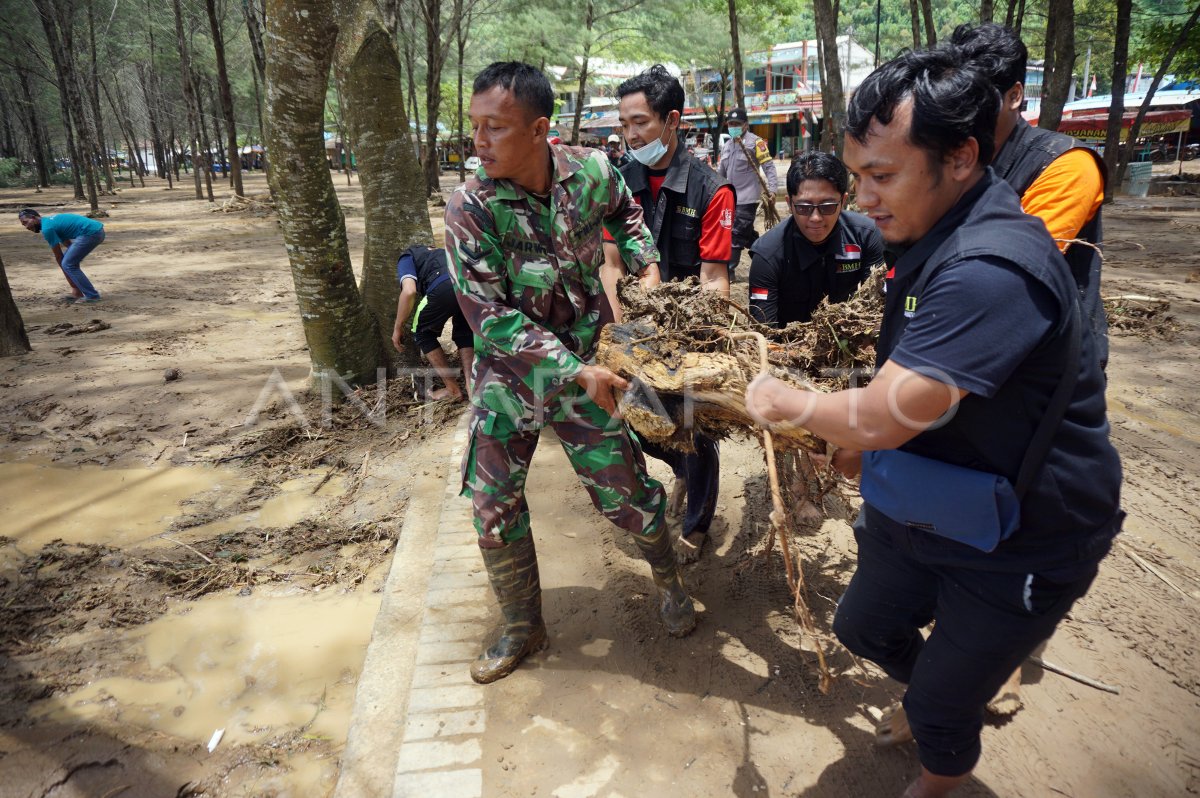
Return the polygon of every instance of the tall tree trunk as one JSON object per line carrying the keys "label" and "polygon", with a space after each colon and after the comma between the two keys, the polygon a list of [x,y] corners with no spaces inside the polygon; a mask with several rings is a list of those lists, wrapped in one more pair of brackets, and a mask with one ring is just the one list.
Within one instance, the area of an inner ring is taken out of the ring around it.
{"label": "tall tree trunk", "polygon": [[408,87],[408,96],[410,104],[410,116],[411,124],[415,125],[414,132],[409,132],[412,137],[416,156],[421,159],[420,144],[421,117],[419,109],[418,94],[415,83],[415,54],[416,44],[415,39],[416,31],[415,26],[406,23],[407,14],[400,12],[395,16],[395,21],[403,54],[405,71]]}
{"label": "tall tree trunk", "polygon": [[[221,110],[218,103],[217,90],[210,82],[202,84],[198,82],[198,85],[203,85],[205,91],[203,107],[208,111],[202,115],[207,117],[211,120],[213,137],[211,141],[209,151],[211,159],[213,152],[218,154],[217,164],[224,168],[223,174],[228,177],[228,171],[229,165],[225,163],[225,144],[226,138],[223,134]],[[214,168],[214,177],[217,172]]]}
{"label": "tall tree trunk", "polygon": [[[460,11],[460,21],[456,29],[457,63],[456,71],[457,83],[457,133],[459,149],[459,159],[458,170],[460,183],[465,182],[465,162],[466,158],[465,135],[464,80],[464,67],[463,63],[466,38],[465,30],[470,26],[470,15],[463,21]],[[408,132],[402,129],[401,133]]]}
{"label": "tall tree trunk", "polygon": [[[145,167],[141,160],[140,152],[136,149],[136,134],[129,116],[121,93],[117,92],[117,102],[114,102],[114,97],[107,84],[101,81],[101,87],[111,107],[126,144],[129,155],[131,172],[136,171],[141,182],[141,187],[145,187],[144,179]],[[131,173],[131,187],[134,187]]]}
{"label": "tall tree trunk", "polygon": [[221,107],[228,136],[229,172],[235,196],[244,196],[240,164],[240,154],[236,138],[236,127],[231,90],[226,65],[224,40],[216,11],[215,0],[205,0],[216,55],[217,75]]}
{"label": "tall tree trunk", "polygon": [[12,295],[2,260],[0,258],[0,357],[5,357],[29,353],[32,349],[20,314]]}
{"label": "tall tree trunk", "polygon": [[1115,33],[1111,97],[1104,150],[1104,158],[1108,179],[1105,184],[1105,202],[1111,202],[1119,186],[1118,175],[1120,140],[1120,133],[1123,125],[1125,85],[1128,72],[1128,47],[1131,30],[1132,0],[1116,0],[1116,29]]}
{"label": "tall tree trunk", "polygon": [[1147,92],[1140,106],[1129,133],[1127,144],[1121,156],[1115,180],[1119,184],[1123,179],[1143,123],[1154,96],[1164,76],[1169,70],[1173,59],[1189,38],[1200,17],[1200,4],[1198,4],[1182,28],[1168,51],[1163,57]]}
{"label": "tall tree trunk", "polygon": [[152,147],[154,153],[156,172],[160,178],[168,178],[168,173],[166,151],[162,139],[155,110],[155,103],[152,97],[149,82],[146,75],[146,70],[142,64],[137,64],[135,70],[142,89],[142,94],[146,107]]}
{"label": "tall tree trunk", "polygon": [[[404,79],[398,53],[386,28],[371,2],[359,2],[349,24],[340,32],[335,57],[335,67],[349,133],[355,143],[359,180],[364,199],[365,235],[361,288],[364,303],[375,323],[379,345],[384,352],[394,352],[390,340],[399,291],[394,267],[403,249],[418,243],[434,245],[425,194],[421,189],[421,166],[408,142],[403,87]],[[407,368],[420,367],[420,356],[411,345],[401,353],[398,365]]]}
{"label": "tall tree trunk", "polygon": [[26,111],[25,117],[28,121],[29,125],[28,135],[33,149],[38,176],[38,186],[47,188],[50,184],[50,171],[49,164],[51,157],[47,143],[42,133],[42,125],[38,116],[27,73],[18,61],[16,68],[18,81],[21,91],[21,101]]}
{"label": "tall tree trunk", "polygon": [[584,44],[577,87],[577,99],[570,142],[573,145],[578,145],[584,105],[586,88],[589,72],[590,54],[592,43],[592,34],[595,16],[594,0],[586,0]]}
{"label": "tall tree trunk", "polygon": [[267,149],[273,161],[270,177],[293,276],[300,313],[316,381],[327,379],[330,371],[348,381],[360,383],[374,380],[376,367],[384,362],[380,334],[360,296],[351,265],[344,220],[326,161],[322,131],[325,99],[337,30],[333,5],[323,0],[268,0],[266,20],[266,115],[270,120]]}
{"label": "tall tree trunk", "polygon": [[99,75],[95,38],[95,29],[93,9],[93,0],[88,0],[87,11],[90,62],[91,68],[90,80],[87,84],[98,144],[100,149],[102,169],[105,179],[108,192],[112,193],[115,187],[115,183],[111,165],[110,151],[104,129],[100,102]]}
{"label": "tall tree trunk", "polygon": [[68,155],[71,161],[72,177],[75,201],[84,201],[88,198],[84,190],[82,177],[85,165],[75,135],[69,106],[65,92],[60,91],[60,103]]}
{"label": "tall tree trunk", "polygon": [[258,122],[259,136],[259,143],[265,142],[266,128],[263,113],[263,101],[260,94],[259,79],[256,73],[252,72],[252,79]]}
{"label": "tall tree trunk", "polygon": [[917,50],[921,48],[921,13],[919,4],[919,0],[909,0],[912,41],[912,49]]}
{"label": "tall tree trunk", "polygon": [[437,150],[438,138],[438,122],[441,98],[441,73],[446,53],[441,37],[441,0],[420,0],[426,31],[426,148],[424,167],[428,195],[440,191],[440,161]]}
{"label": "tall tree trunk", "polygon": [[988,23],[993,22],[995,10],[994,4],[994,0],[981,0],[980,9],[980,23]]}
{"label": "tall tree trunk", "polygon": [[[98,202],[93,145],[95,137],[88,124],[83,101],[79,93],[79,83],[75,74],[71,43],[71,19],[50,0],[33,0],[47,39],[55,69],[64,116],[64,124],[74,128],[74,137],[68,131],[68,146],[73,148],[72,157],[73,162],[82,161],[82,170],[87,190],[87,198],[93,215],[100,215]],[[83,190],[81,186],[77,191],[77,198],[82,199]]]}
{"label": "tall tree trunk", "polygon": [[119,130],[125,143],[128,155],[127,160],[129,168],[129,176],[130,188],[136,187],[135,178],[137,170],[135,150],[124,119],[120,114],[106,83],[101,83],[102,89],[117,122]]}
{"label": "tall tree trunk", "polygon": [[822,78],[822,109],[823,117],[821,150],[835,153],[840,159],[843,149],[843,130],[845,114],[845,100],[836,39],[838,7],[832,0],[813,0],[817,32],[820,45],[818,52],[825,69]]}
{"label": "tall tree trunk", "polygon": [[128,137],[134,148],[134,155],[137,165],[140,185],[144,188],[145,184],[144,180],[147,170],[142,148],[139,144],[136,127],[127,105],[125,103],[123,93],[117,93],[117,112],[119,119],[128,131]]}
{"label": "tall tree trunk", "polygon": [[173,121],[172,119],[167,141],[167,145],[170,150],[171,171],[174,173],[176,182],[180,180],[180,166],[183,165],[186,174],[186,162],[183,157],[182,149],[177,139]]}
{"label": "tall tree trunk", "polygon": [[173,6],[176,37],[180,63],[181,80],[188,125],[196,199],[205,199],[201,184],[201,168],[207,173],[207,157],[202,158],[198,151],[201,137],[198,116],[199,104],[193,84],[189,53],[184,33],[182,10],[180,0],[172,0]]}
{"label": "tall tree trunk", "polygon": [[1050,0],[1046,53],[1046,68],[1039,114],[1039,127],[1050,130],[1057,130],[1062,117],[1063,108],[1066,103],[1073,77],[1073,69],[1075,57],[1073,0]]}
{"label": "tall tree trunk", "polygon": [[247,25],[247,30],[252,52],[257,79],[263,80],[265,76],[265,54],[263,46],[262,31],[257,7],[251,8],[253,0],[242,0],[241,5],[242,12]]}
{"label": "tall tree trunk", "polygon": [[[201,163],[203,167],[203,175],[208,201],[214,203],[213,180],[214,171],[212,157],[213,142],[209,138],[209,130],[204,121],[206,116],[212,116],[204,111],[207,105],[204,88],[204,84],[198,73],[193,73],[193,84],[196,89],[196,100],[198,112],[201,152]],[[219,132],[216,132],[215,137],[219,141]],[[214,125],[216,124],[216,119],[212,118]]]}
{"label": "tall tree trunk", "polygon": [[0,141],[0,157],[18,159],[18,168],[20,163],[12,122],[16,113],[6,92],[0,87],[0,124],[3,128],[3,135]]}
{"label": "tall tree trunk", "polygon": [[919,0],[923,14],[926,36],[926,47],[932,48],[937,44],[936,30],[931,0]]}
{"label": "tall tree trunk", "polygon": [[740,36],[738,18],[736,6],[736,0],[728,0],[731,45],[733,64],[733,84],[735,103],[735,107],[746,108],[745,101],[745,77],[740,46]]}

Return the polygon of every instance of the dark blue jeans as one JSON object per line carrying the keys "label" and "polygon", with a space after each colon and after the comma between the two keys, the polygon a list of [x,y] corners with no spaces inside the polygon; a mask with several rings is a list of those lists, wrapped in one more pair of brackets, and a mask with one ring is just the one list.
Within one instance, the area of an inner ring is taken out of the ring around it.
{"label": "dark blue jeans", "polygon": [[[908,685],[903,704],[923,766],[936,775],[956,776],[971,772],[980,757],[980,738],[985,706],[1010,675],[1052,632],[1077,599],[1086,592],[1096,574],[1099,563],[1091,561],[1050,572],[1028,574],[985,570],[986,556],[980,552],[979,563],[935,564],[936,536],[898,524],[865,504],[853,528],[858,545],[858,566],[838,606],[833,625],[835,634],[851,652],[877,663],[890,677]],[[919,629],[935,620],[932,634],[924,640]]]}
{"label": "dark blue jeans", "polygon": [[640,438],[645,453],[668,464],[677,478],[685,480],[687,496],[686,510],[681,533],[686,536],[696,532],[706,535],[714,517],[719,489],[719,478],[720,468],[718,444],[714,439],[697,432],[694,437],[695,454],[689,454]]}
{"label": "dark blue jeans", "polygon": [[86,299],[98,299],[100,295],[80,267],[83,259],[101,243],[105,240],[105,232],[101,231],[91,235],[81,236],[73,240],[62,258],[61,268],[70,280],[83,294]]}

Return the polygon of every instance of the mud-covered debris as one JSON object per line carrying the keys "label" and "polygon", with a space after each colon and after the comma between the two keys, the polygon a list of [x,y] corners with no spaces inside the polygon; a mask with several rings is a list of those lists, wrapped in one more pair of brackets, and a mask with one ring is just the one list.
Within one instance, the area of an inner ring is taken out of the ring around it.
{"label": "mud-covered debris", "polygon": [[[653,440],[687,449],[688,435],[679,434],[688,413],[701,430],[717,439],[756,428],[743,409],[745,389],[761,370],[761,353],[757,338],[743,334],[756,333],[766,339],[768,370],[777,377],[804,389],[830,391],[865,383],[874,365],[876,340],[882,312],[882,272],[869,279],[849,301],[837,304],[821,303],[810,322],[777,329],[754,322],[745,308],[713,292],[700,290],[696,280],[669,282],[648,290],[635,279],[625,278],[619,286],[624,323],[603,329],[596,357],[599,363],[628,378],[635,379],[640,389],[623,400],[622,409],[633,428]],[[823,444],[802,429],[777,430],[778,446],[824,451]]]}
{"label": "mud-covered debris", "polygon": [[1164,298],[1133,294],[1105,297],[1103,302],[1110,329],[1138,335],[1142,337],[1169,340],[1175,338],[1183,327],[1170,313],[1170,301]]}
{"label": "mud-covered debris", "polygon": [[77,326],[71,326],[70,329],[65,329],[63,334],[70,336],[106,330],[111,328],[110,324],[100,319],[93,319],[85,324]]}
{"label": "mud-covered debris", "polygon": [[164,382],[169,382],[176,381],[182,378],[183,375],[181,370],[175,367],[171,367],[164,370],[163,375]]}

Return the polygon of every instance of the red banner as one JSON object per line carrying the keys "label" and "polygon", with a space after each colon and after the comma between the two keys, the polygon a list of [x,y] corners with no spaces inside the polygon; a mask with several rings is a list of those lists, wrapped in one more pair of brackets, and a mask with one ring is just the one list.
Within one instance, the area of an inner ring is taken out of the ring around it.
{"label": "red banner", "polygon": [[[1183,132],[1190,128],[1192,116],[1191,110],[1170,110],[1150,111],[1146,114],[1139,132],[1139,137],[1150,137]],[[1107,134],[1108,114],[1093,114],[1061,119],[1058,131],[1084,141],[1105,141]],[[1137,114],[1136,110],[1126,112],[1123,116],[1120,141],[1126,141]]]}

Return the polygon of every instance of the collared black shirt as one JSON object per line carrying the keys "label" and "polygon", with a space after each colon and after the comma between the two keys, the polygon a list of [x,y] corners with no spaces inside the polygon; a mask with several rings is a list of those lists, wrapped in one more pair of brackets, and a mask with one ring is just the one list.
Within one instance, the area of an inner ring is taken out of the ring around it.
{"label": "collared black shirt", "polygon": [[833,304],[847,300],[875,267],[882,267],[884,260],[884,244],[878,230],[870,219],[860,214],[843,211],[828,238],[820,244],[811,243],[798,228],[791,216],[759,239],[751,249],[752,261],[749,282],[751,314],[760,322],[778,327],[794,322],[809,322],[813,311],[826,296]]}

